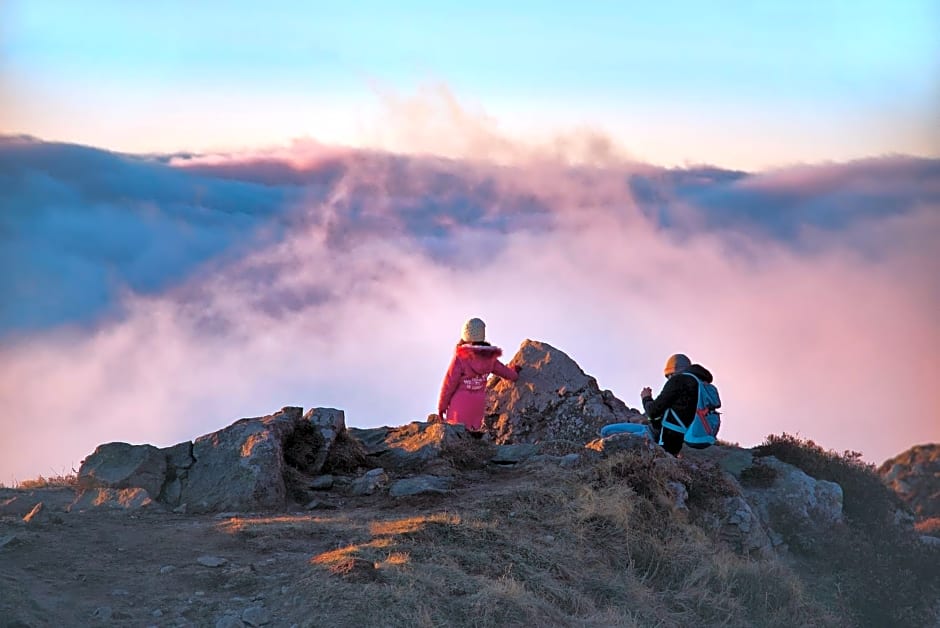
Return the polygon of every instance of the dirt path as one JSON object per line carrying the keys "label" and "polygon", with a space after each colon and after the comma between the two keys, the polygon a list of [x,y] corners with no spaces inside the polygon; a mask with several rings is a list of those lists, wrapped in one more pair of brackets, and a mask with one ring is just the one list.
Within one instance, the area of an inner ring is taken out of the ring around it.
{"label": "dirt path", "polygon": [[311,595],[310,578],[335,577],[311,560],[325,552],[368,541],[397,523],[456,509],[469,515],[482,500],[532,482],[531,475],[510,470],[468,472],[458,478],[456,491],[448,495],[392,499],[385,495],[351,498],[326,493],[317,510],[276,514],[185,515],[161,511],[58,513],[59,522],[25,525],[18,516],[0,517],[0,540],[14,538],[0,548],[0,626],[78,626],[102,624],[126,626],[182,626],[301,625],[310,618],[304,600]]}

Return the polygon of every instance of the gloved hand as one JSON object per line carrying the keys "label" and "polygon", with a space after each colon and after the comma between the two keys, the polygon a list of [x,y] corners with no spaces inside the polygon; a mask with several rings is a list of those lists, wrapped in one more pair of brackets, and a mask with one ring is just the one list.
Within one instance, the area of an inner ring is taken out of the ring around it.
{"label": "gloved hand", "polygon": [[644,388],[643,388],[640,395],[641,399],[652,398],[652,390],[650,387],[646,387]]}

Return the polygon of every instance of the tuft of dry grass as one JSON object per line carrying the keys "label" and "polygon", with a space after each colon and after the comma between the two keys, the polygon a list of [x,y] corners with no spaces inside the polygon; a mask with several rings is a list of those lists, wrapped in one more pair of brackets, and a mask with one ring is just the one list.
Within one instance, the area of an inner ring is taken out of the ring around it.
{"label": "tuft of dry grass", "polygon": [[77,474],[73,469],[72,473],[47,476],[40,476],[34,479],[18,482],[15,488],[28,490],[52,488],[68,488],[73,489],[77,488]]}

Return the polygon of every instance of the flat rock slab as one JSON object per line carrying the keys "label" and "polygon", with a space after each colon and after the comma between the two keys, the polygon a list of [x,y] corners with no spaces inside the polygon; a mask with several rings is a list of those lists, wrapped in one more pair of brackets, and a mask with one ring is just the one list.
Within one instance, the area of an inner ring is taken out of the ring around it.
{"label": "flat rock slab", "polygon": [[523,443],[521,444],[505,445],[501,445],[496,448],[496,452],[491,461],[497,464],[514,464],[522,462],[530,458],[538,452],[539,448],[537,444]]}
{"label": "flat rock slab", "polygon": [[452,484],[451,478],[427,475],[420,475],[399,480],[393,483],[389,491],[389,495],[393,497],[398,497],[427,494],[447,494]]}
{"label": "flat rock slab", "polygon": [[201,556],[197,558],[197,562],[201,565],[207,567],[214,568],[223,566],[228,563],[227,559],[220,557],[207,555],[205,556]]}

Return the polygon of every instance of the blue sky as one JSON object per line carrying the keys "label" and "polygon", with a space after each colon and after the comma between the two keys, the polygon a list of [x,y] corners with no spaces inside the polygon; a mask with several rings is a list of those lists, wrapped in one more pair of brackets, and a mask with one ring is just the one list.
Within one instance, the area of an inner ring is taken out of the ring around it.
{"label": "blue sky", "polygon": [[2,2],[3,130],[124,150],[204,150],[282,144],[299,135],[352,145],[370,145],[369,125],[385,124],[383,100],[388,93],[409,95],[428,83],[445,85],[463,106],[487,113],[509,137],[547,136],[569,128],[590,127],[608,134],[634,156],[658,163],[710,162],[728,166],[757,168],[803,161],[840,160],[888,153],[937,154],[940,8],[933,2],[738,2],[574,3],[312,2],[230,3],[22,2]]}

